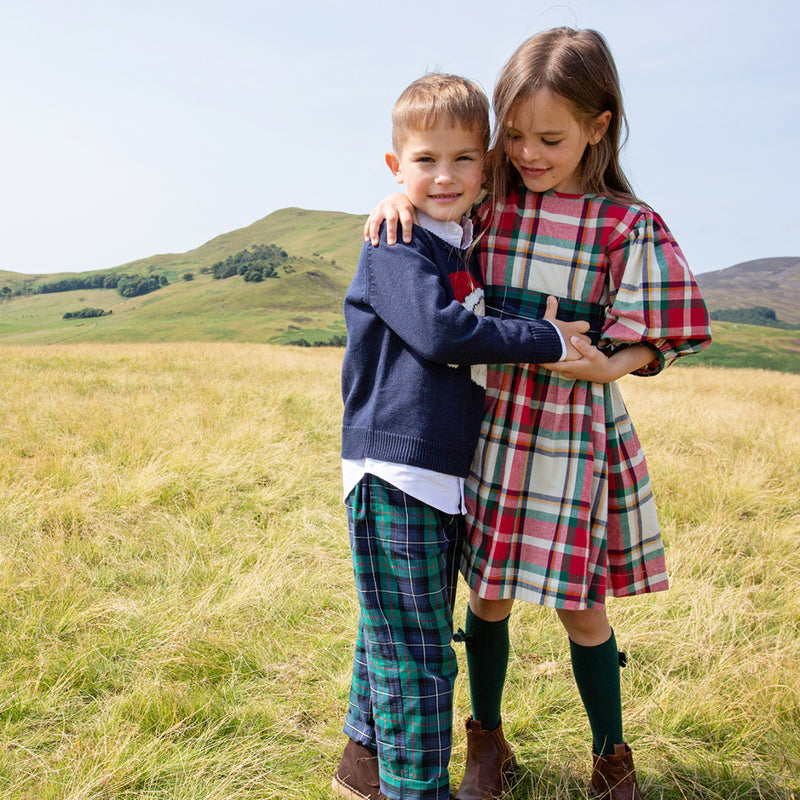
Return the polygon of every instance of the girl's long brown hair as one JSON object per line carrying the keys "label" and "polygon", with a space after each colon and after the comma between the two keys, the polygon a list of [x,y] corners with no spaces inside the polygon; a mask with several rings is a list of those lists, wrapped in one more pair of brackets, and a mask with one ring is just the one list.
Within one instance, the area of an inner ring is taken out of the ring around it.
{"label": "girl's long brown hair", "polygon": [[536,91],[546,89],[559,96],[571,106],[579,122],[588,128],[592,120],[605,111],[610,111],[612,115],[608,130],[597,145],[589,145],[579,166],[581,187],[585,193],[598,193],[636,201],[635,195],[620,165],[619,153],[628,131],[619,77],[609,48],[602,34],[590,29],[579,30],[563,27],[541,32],[526,40],[514,53],[501,72],[494,89],[493,102],[496,124],[490,163],[490,190],[496,199],[504,199],[519,180],[519,175],[505,155],[505,138],[509,120],[520,103],[527,102]]}

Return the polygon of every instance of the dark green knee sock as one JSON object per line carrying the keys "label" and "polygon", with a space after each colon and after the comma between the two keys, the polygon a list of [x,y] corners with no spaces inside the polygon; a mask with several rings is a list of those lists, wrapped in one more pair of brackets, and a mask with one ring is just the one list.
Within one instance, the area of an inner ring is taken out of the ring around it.
{"label": "dark green knee sock", "polygon": [[623,743],[620,679],[620,658],[613,630],[611,636],[604,644],[589,647],[577,645],[570,638],[570,648],[573,671],[580,695],[588,716],[595,750],[598,755],[605,755],[614,752],[614,745]]}
{"label": "dark green knee sock", "polygon": [[509,654],[509,618],[495,622],[486,621],[476,616],[468,607],[465,624],[467,661],[473,718],[481,723],[483,730],[492,731],[500,724],[502,695],[506,676]]}

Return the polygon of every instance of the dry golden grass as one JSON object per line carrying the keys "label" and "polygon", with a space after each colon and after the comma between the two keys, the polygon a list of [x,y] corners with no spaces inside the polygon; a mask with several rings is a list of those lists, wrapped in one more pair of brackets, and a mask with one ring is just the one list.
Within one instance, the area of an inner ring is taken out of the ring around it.
{"label": "dry golden grass", "polygon": [[[357,611],[351,579],[338,464],[340,351],[215,344],[0,347],[4,373],[0,398],[0,797],[45,800],[164,798],[201,800],[330,797],[329,778],[338,758]],[[673,368],[655,379],[626,378],[622,388],[648,455],[668,548],[673,588],[649,598],[612,602],[609,614],[631,662],[623,673],[626,728],[648,798],[791,798],[800,784],[800,417],[800,376],[754,371]],[[566,641],[552,612],[520,605],[512,616],[514,649],[504,714],[524,772],[513,798],[584,798],[589,762],[588,728],[571,677]],[[466,677],[458,680],[457,719],[468,713]],[[463,765],[463,738],[457,734],[452,770],[457,781]],[[457,612],[463,621],[464,591]]]}

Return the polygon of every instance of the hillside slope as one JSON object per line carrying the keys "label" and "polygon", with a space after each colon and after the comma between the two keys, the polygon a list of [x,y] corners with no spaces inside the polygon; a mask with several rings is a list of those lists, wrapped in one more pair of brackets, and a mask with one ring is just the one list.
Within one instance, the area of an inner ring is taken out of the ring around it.
{"label": "hillside slope", "polygon": [[[345,334],[341,303],[356,265],[362,242],[363,216],[286,207],[242,228],[225,233],[186,253],[156,255],[100,271],[164,275],[171,285],[151,294],[125,300],[115,290],[82,290],[53,294],[23,294],[41,285],[73,274],[26,275],[0,271],[0,291],[24,292],[18,295],[0,294],[0,341],[10,343],[208,341],[264,342],[280,344],[342,344]],[[777,258],[746,262],[726,269],[696,276],[711,310],[761,305],[774,308],[782,320],[800,325],[800,258]],[[715,321],[713,347],[681,364],[768,368],[772,370],[800,372],[800,337],[797,332]],[[216,262],[260,244],[276,244],[292,256],[292,271],[259,283],[247,283],[239,276],[215,281],[209,271]],[[113,313],[101,318],[64,320],[63,315],[86,307],[99,308]],[[194,276],[192,280],[182,279],[188,272]]]}
{"label": "hillside slope", "polygon": [[[343,267],[301,259],[295,273],[257,283],[247,283],[239,276],[216,281],[210,274],[201,274],[191,281],[179,280],[153,293],[128,299],[109,289],[82,290],[53,294],[23,296],[0,303],[0,340],[7,343],[50,344],[65,342],[112,342],[217,341],[293,343],[339,343],[345,333],[341,304],[351,275]],[[63,315],[86,307],[99,308],[113,313],[99,318],[64,320]]]}
{"label": "hillside slope", "polygon": [[243,228],[219,235],[200,247],[180,255],[164,255],[138,260],[116,268],[121,271],[146,272],[154,269],[171,279],[186,271],[198,271],[204,267],[208,267],[232,254],[259,244],[276,244],[292,255],[307,258],[320,258],[335,264],[341,262],[352,276],[363,241],[362,233],[365,217],[337,212],[307,210],[296,208],[287,208],[275,212]]}
{"label": "hillside slope", "polygon": [[[337,212],[286,208],[275,212],[245,227],[218,236],[198,247],[184,253],[158,254],[104,269],[79,274],[90,275],[96,272],[122,272],[146,275],[151,273],[164,274],[171,282],[186,272],[198,272],[231,255],[259,244],[275,244],[295,256],[339,262],[353,273],[363,239],[362,234],[365,216]],[[24,274],[0,270],[0,288],[8,286],[13,290],[35,287],[77,273]]]}
{"label": "hillside slope", "polygon": [[[276,212],[244,228],[221,235],[184,254],[162,254],[138,260],[101,272],[120,272],[143,275],[154,274],[166,276],[171,285],[151,294],[128,299],[111,290],[81,290],[52,294],[23,294],[0,302],[0,339],[7,342],[28,343],[150,341],[237,341],[315,344],[341,340],[345,333],[341,310],[344,294],[354,272],[361,246],[364,217],[341,213],[288,208]],[[209,271],[217,261],[259,244],[276,244],[293,256],[292,272],[260,283],[247,283],[239,276],[215,281]],[[0,286],[23,291],[64,278],[69,274],[28,275],[0,272]],[[62,320],[63,314],[89,306],[113,312],[108,316],[84,320]],[[181,279],[188,272],[195,277],[189,281]]]}
{"label": "hillside slope", "polygon": [[765,306],[775,309],[778,319],[794,324],[800,324],[800,257],[760,259],[744,262],[722,270],[698,274],[697,279],[710,310]]}

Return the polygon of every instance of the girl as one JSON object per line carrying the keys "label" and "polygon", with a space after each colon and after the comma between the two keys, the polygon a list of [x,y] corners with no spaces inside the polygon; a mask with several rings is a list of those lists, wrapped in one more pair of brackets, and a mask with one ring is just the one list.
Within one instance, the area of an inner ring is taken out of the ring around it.
{"label": "girl", "polygon": [[[589,719],[593,742],[592,791],[609,800],[640,800],[631,751],[623,740],[618,649],[605,610],[606,596],[633,595],[667,589],[664,551],[643,453],[615,381],[626,374],[653,375],[683,355],[699,351],[711,343],[707,310],[679,247],[658,215],[636,199],[620,166],[619,151],[626,124],[617,72],[605,39],[596,31],[559,28],[535,35],[521,45],[500,73],[493,97],[497,124],[489,168],[491,196],[475,211],[483,234],[478,246],[485,283],[487,313],[513,317],[541,317],[548,293],[559,297],[559,308],[590,322],[598,347],[575,343],[584,358],[562,365],[494,365],[489,368],[484,421],[467,484],[468,538],[461,568],[471,589],[465,629],[473,716],[467,720],[467,761],[464,779],[456,795],[461,800],[483,800],[499,796],[517,766],[502,733],[500,707],[509,651],[508,618],[515,598],[554,608],[568,635],[574,676]],[[365,230],[374,241],[383,216],[392,230],[398,218],[410,236],[412,213],[395,194],[375,210]]]}

